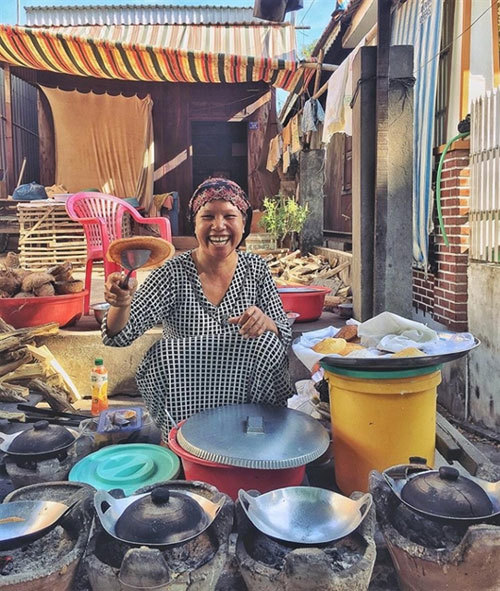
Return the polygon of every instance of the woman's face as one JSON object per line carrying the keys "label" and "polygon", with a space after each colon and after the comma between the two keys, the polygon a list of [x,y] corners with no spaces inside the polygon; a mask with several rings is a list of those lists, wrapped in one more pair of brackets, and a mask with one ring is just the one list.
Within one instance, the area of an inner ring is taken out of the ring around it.
{"label": "woman's face", "polygon": [[244,225],[245,221],[242,212],[230,202],[223,200],[215,200],[206,204],[200,208],[195,217],[195,235],[198,240],[200,249],[208,255],[224,258],[233,252],[241,242],[244,230]]}

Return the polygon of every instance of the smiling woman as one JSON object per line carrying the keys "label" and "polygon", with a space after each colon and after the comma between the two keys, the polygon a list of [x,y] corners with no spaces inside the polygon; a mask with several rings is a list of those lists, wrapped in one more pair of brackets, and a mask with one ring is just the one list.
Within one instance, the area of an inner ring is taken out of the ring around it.
{"label": "smiling woman", "polygon": [[104,294],[111,307],[103,324],[103,342],[111,346],[126,346],[160,321],[163,325],[163,338],[148,351],[138,370],[137,381],[139,389],[151,414],[166,437],[171,424],[168,414],[177,422],[199,411],[221,405],[247,402],[284,405],[291,392],[286,349],[291,339],[291,330],[274,282],[265,262],[260,256],[236,250],[251,228],[251,207],[244,192],[235,182],[225,179],[208,179],[197,188],[190,202],[190,216],[199,245],[195,250],[183,253],[152,272],[136,294],[137,283],[132,279],[127,290],[119,287],[120,274],[109,275]]}

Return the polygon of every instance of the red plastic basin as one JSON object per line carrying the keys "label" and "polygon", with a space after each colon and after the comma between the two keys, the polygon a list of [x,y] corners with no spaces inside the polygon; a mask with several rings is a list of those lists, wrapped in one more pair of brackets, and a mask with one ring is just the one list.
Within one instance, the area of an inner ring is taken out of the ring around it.
{"label": "red plastic basin", "polygon": [[305,465],[298,467],[272,470],[266,469],[243,468],[216,463],[196,457],[182,448],[177,441],[177,429],[173,428],[168,434],[168,444],[171,450],[181,458],[186,480],[197,480],[213,485],[221,492],[228,494],[233,500],[237,499],[239,489],[250,490],[254,489],[262,493],[288,486],[298,486],[303,482],[305,471]]}
{"label": "red plastic basin", "polygon": [[[331,291],[330,288],[319,286],[295,286],[291,285],[284,288],[278,287],[278,292],[284,308],[286,312],[297,312],[299,315],[295,322],[304,322],[318,319],[321,315],[326,295]],[[298,289],[307,289],[313,291],[303,292],[299,291],[295,292],[291,291],[294,287]],[[286,288],[286,292],[279,291]]]}
{"label": "red plastic basin", "polygon": [[4,298],[0,299],[0,315],[4,321],[16,328],[29,327],[36,326],[52,322],[58,323],[61,327],[70,325],[76,323],[83,313],[85,296],[88,292],[85,290],[78,293],[53,296],[25,298]]}

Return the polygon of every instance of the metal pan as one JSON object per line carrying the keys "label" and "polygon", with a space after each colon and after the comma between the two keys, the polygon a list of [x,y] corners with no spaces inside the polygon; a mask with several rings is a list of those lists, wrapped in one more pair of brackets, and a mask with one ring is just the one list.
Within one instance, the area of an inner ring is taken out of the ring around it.
{"label": "metal pan", "polygon": [[299,486],[283,488],[255,497],[240,489],[238,496],[242,507],[249,519],[258,530],[271,537],[288,542],[300,544],[322,544],[343,538],[354,531],[361,523],[366,516],[372,504],[372,496],[368,492],[356,501],[328,490],[314,487]]}
{"label": "metal pan", "polygon": [[[116,528],[118,522],[120,518],[129,507],[141,499],[152,494],[149,492],[118,499],[114,497],[104,490],[98,490],[94,496],[94,505],[99,519],[103,527],[107,533],[116,539],[125,543],[135,545],[145,545],[155,547],[164,547],[179,544],[196,537],[205,531],[211,525],[224,503],[224,497],[221,495],[219,502],[213,502],[206,498],[190,491],[174,491],[178,494],[181,494],[194,500],[200,507],[203,514],[203,521],[197,529],[195,533],[184,534],[177,534],[160,543],[156,541],[145,540],[140,543],[136,541],[125,539],[117,533]],[[152,530],[151,534],[154,538],[156,533]]]}
{"label": "metal pan", "polygon": [[0,450],[15,459],[24,460],[32,460],[39,461],[43,459],[51,458],[73,446],[77,440],[81,435],[80,431],[67,426],[68,431],[73,434],[74,440],[65,445],[41,453],[31,452],[27,453],[21,452],[13,452],[9,451],[10,446],[15,438],[23,433],[25,431],[20,431],[10,434],[0,432],[0,438],[4,440],[0,444]]}
{"label": "metal pan", "polygon": [[321,362],[333,367],[362,371],[379,371],[402,370],[409,370],[437,366],[461,358],[480,345],[480,341],[474,337],[474,344],[470,349],[437,355],[431,355],[419,357],[396,358],[390,357],[368,358],[360,358],[336,356],[326,356],[321,359]]}
{"label": "metal pan", "polygon": [[39,538],[56,525],[63,516],[79,499],[75,499],[71,504],[64,504],[59,502],[45,501],[17,501],[0,504],[0,550],[11,549],[31,542]]}

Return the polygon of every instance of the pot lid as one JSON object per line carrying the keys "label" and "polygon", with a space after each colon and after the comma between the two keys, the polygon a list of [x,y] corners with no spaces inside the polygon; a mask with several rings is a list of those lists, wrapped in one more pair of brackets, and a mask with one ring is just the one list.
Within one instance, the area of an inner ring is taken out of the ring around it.
{"label": "pot lid", "polygon": [[146,495],[134,502],[126,508],[116,523],[115,532],[119,538],[134,543],[150,545],[157,545],[170,544],[194,537],[206,529],[208,522],[208,517],[197,502],[192,498],[178,491],[170,490],[166,487],[159,486]]}
{"label": "pot lid", "polygon": [[171,451],[158,445],[138,443],[134,444],[130,443],[105,447],[87,456],[74,465],[69,474],[68,480],[87,483],[99,490],[109,490],[121,488],[127,496],[133,493],[139,488],[175,478],[178,474],[180,469],[180,462],[177,456]]}
{"label": "pot lid", "polygon": [[442,466],[438,471],[434,470],[425,471],[409,476],[407,482],[401,490],[401,499],[408,505],[418,510],[432,515],[456,518],[471,518],[490,517],[494,511],[492,503],[486,492],[480,485],[468,478],[460,475],[454,467]]}
{"label": "pot lid", "polygon": [[215,408],[198,413],[186,420],[177,433],[177,441],[186,451],[202,459],[217,463],[248,468],[265,469],[281,469],[302,466],[320,457],[328,448],[330,441],[329,434],[319,421],[301,412],[282,407],[254,404],[239,404]]}
{"label": "pot lid", "polygon": [[13,438],[8,447],[7,453],[18,454],[28,454],[37,455],[61,450],[73,444],[76,439],[75,435],[65,427],[61,425],[51,425],[45,420],[33,423],[32,427],[21,432]]}

